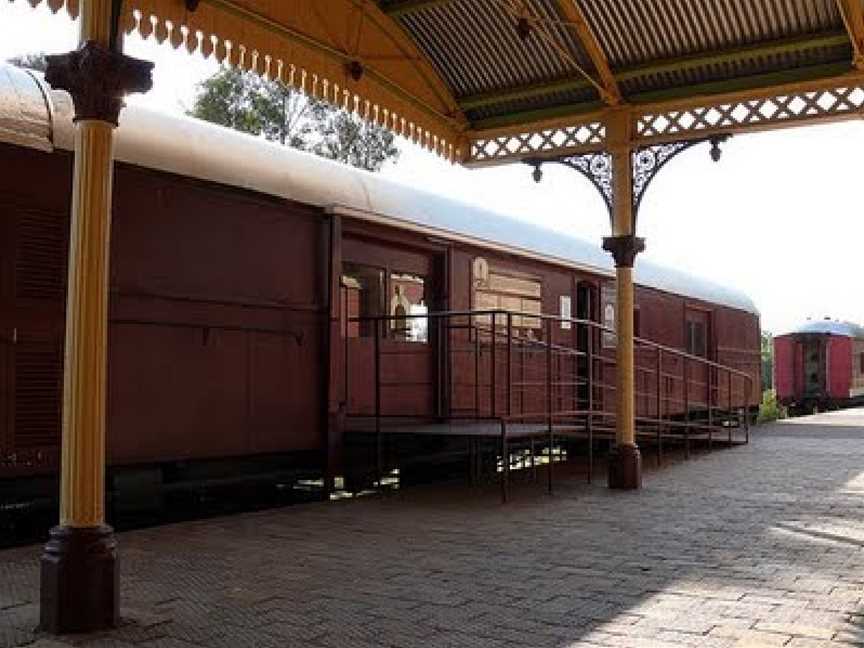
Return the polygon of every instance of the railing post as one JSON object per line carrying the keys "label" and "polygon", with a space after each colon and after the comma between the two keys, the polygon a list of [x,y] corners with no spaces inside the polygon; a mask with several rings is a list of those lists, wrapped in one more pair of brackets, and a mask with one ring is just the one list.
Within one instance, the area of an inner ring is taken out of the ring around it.
{"label": "railing post", "polygon": [[512,313],[508,312],[506,315],[507,320],[506,324],[507,328],[506,353],[507,353],[506,364],[506,397],[507,401],[505,410],[508,417],[512,414],[512,341],[513,337],[512,324]]}
{"label": "railing post", "polygon": [[374,381],[375,415],[376,451],[376,467],[378,488],[381,488],[382,472],[382,450],[381,427],[381,384],[380,331],[381,320],[376,318],[374,321]]}
{"label": "railing post", "polygon": [[[350,393],[349,388],[350,384],[349,373],[349,360],[350,356],[349,341],[349,320],[348,297],[348,292],[345,291],[343,316],[345,321],[344,340],[344,397],[346,404],[346,414],[350,413]],[[358,333],[359,336],[360,323],[357,321]]]}
{"label": "railing post", "polygon": [[688,356],[684,356],[683,359],[682,373],[683,377],[683,394],[685,423],[684,427],[685,445],[685,458],[689,459],[690,453],[690,444],[689,440],[690,426],[689,387]]}
{"label": "railing post", "polygon": [[588,436],[588,483],[591,483],[593,478],[593,423],[594,389],[593,375],[594,367],[594,345],[595,329],[589,325],[587,330],[588,334],[587,347],[587,389],[588,393],[587,406],[588,411],[586,423]]}
{"label": "railing post", "polygon": [[480,356],[481,352],[480,337],[480,332],[475,319],[471,316],[471,329],[474,335],[474,344],[475,366],[474,372],[475,376],[474,381],[474,388],[475,418],[481,417],[480,396]]}
{"label": "railing post", "polygon": [[447,417],[453,417],[453,412],[454,392],[453,383],[454,379],[453,362],[455,355],[454,346],[452,342],[452,329],[450,316],[440,317],[445,330],[444,349],[445,366],[444,369],[447,385],[447,390],[443,405]]}
{"label": "railing post", "polygon": [[743,396],[744,415],[745,427],[745,443],[749,444],[750,436],[750,420],[749,397],[753,392],[753,382],[751,377],[747,375],[746,382],[746,390]]}
{"label": "railing post", "polygon": [[729,415],[730,419],[728,422],[728,444],[730,448],[732,445],[732,425],[731,418],[734,406],[733,401],[733,375],[730,369],[728,372],[728,399]]}
{"label": "railing post", "polygon": [[710,451],[713,447],[713,418],[712,411],[713,389],[713,377],[714,369],[711,365],[707,365],[707,406],[708,410],[707,414],[708,416],[708,446]]}
{"label": "railing post", "polygon": [[552,387],[552,319],[546,319],[546,326],[546,418],[549,441],[549,460],[548,483],[548,491],[551,495],[553,488],[553,449],[554,441],[552,407],[553,406]]}
{"label": "railing post", "polygon": [[436,345],[437,349],[436,353],[437,365],[437,383],[436,416],[441,420],[444,416],[443,406],[444,400],[444,388],[445,380],[444,375],[445,369],[443,336],[442,332],[443,324],[442,326],[443,318],[438,316],[436,319],[437,324]]}
{"label": "railing post", "polygon": [[496,334],[497,312],[491,314],[491,339],[490,393],[490,416],[494,419],[496,412]]}
{"label": "railing post", "polygon": [[508,499],[509,483],[509,447],[506,432],[506,421],[501,419],[500,424],[502,463],[501,489],[502,503],[506,503]]}
{"label": "railing post", "polygon": [[657,465],[659,468],[662,464],[662,395],[663,388],[662,369],[662,350],[658,345],[657,349],[656,368],[656,399],[657,431],[656,437],[657,447]]}

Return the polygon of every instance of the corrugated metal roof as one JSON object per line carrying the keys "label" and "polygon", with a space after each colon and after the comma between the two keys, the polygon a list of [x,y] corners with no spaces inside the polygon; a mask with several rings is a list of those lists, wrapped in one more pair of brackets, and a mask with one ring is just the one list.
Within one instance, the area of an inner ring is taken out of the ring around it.
{"label": "corrugated metal roof", "polygon": [[[562,20],[556,0],[527,0],[526,7],[531,16],[541,19],[553,38],[547,39],[534,34],[523,42],[517,34],[515,27],[517,19],[501,0],[454,0],[448,3],[431,6],[400,16],[399,20],[421,50],[425,53],[457,98],[506,88],[530,85],[577,73],[573,65],[573,60],[582,68],[593,69],[591,63],[571,29],[560,24]],[[562,47],[568,56],[562,56],[557,47]]]}
{"label": "corrugated metal roof", "polygon": [[576,0],[584,11],[613,69],[643,65],[653,61],[670,59],[708,52],[719,52],[764,42],[805,35],[837,31],[844,28],[835,0],[697,0]]}
{"label": "corrugated metal roof", "polygon": [[[495,248],[565,266],[579,268],[607,276],[615,276],[611,258],[597,244],[531,224],[531,222],[424,191],[303,152],[194,119],[166,115],[132,105],[125,108],[121,125],[116,132],[116,160],[131,164],[259,192],[325,208],[339,206],[372,219],[378,218],[397,227],[414,228],[441,236],[473,241],[478,245]],[[48,92],[31,76],[21,71],[7,72],[8,66],[0,65],[0,102],[12,106],[24,101],[31,117],[26,131],[39,140],[33,147],[73,149],[72,104],[66,92]],[[751,299],[740,291],[641,259],[636,264],[636,282],[640,285],[754,313],[759,313]],[[1,129],[0,142],[23,143]],[[42,109],[36,110],[39,103],[31,100],[32,95],[40,97]]]}
{"label": "corrugated metal roof", "polygon": [[[599,76],[573,26],[567,25],[560,4],[571,1],[584,17],[615,77],[625,101],[653,100],[665,91],[714,84],[792,70],[810,69],[815,77],[826,72],[826,64],[836,64],[835,75],[851,69],[852,50],[836,0],[556,0],[437,0],[398,14],[397,19],[448,85],[457,100],[499,93],[502,99],[464,108],[470,123],[508,115],[523,115],[532,111],[597,103],[598,93],[591,87],[567,97],[558,92],[531,92],[515,101],[510,94],[539,84],[557,82],[563,79],[586,80],[577,65],[599,82]],[[535,32],[523,41],[518,38],[513,12],[521,6],[527,14],[541,19],[548,30],[548,38]],[[834,43],[809,45],[810,41],[836,36]],[[777,48],[764,55],[758,52],[763,46]],[[735,54],[728,61],[710,61],[728,54]],[[662,65],[663,71],[638,71]],[[694,64],[693,58],[705,58],[702,64]],[[382,1],[383,8],[399,3]],[[670,69],[681,61],[681,70]]]}

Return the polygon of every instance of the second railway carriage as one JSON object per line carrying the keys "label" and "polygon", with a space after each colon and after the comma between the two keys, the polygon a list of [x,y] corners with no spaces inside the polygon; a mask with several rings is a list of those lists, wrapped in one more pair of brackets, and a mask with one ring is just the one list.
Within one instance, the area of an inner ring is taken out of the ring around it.
{"label": "second railway carriage", "polygon": [[816,409],[834,408],[864,402],[864,327],[853,323],[836,321],[827,318],[822,320],[810,320],[781,335],[774,337],[774,378],[777,397],[780,402],[798,412],[810,412]]}
{"label": "second railway carriage", "polygon": [[[339,470],[345,417],[369,408],[371,317],[396,314],[379,334],[398,359],[383,397],[393,411],[425,411],[445,396],[454,410],[469,389],[455,385],[442,397],[441,335],[423,313],[493,309],[522,313],[510,320],[523,340],[543,339],[539,314],[555,314],[614,324],[614,269],[599,246],[305,154],[187,118],[168,116],[131,106],[124,111],[117,137],[110,282],[108,445],[111,489],[130,481],[158,486],[185,480],[231,478],[242,472]],[[0,494],[14,491],[26,483],[50,484],[58,470],[65,276],[72,163],[72,122],[69,96],[48,90],[36,75],[8,66],[0,67],[0,344]],[[759,320],[753,302],[739,292],[640,260],[637,269],[637,335],[747,372],[759,383]],[[562,321],[551,334],[556,343],[569,343],[584,332]],[[612,354],[614,337],[590,342]],[[748,406],[758,403],[758,390],[745,395]]]}

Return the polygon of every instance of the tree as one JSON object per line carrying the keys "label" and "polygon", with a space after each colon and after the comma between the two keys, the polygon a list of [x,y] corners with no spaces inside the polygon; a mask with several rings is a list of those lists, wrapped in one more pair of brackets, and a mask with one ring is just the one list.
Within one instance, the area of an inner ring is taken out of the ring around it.
{"label": "tree", "polygon": [[762,373],[762,387],[763,391],[769,390],[773,388],[773,334],[768,331],[763,331],[761,335],[761,351]]}
{"label": "tree", "polygon": [[47,69],[47,61],[43,53],[34,53],[32,54],[26,54],[10,58],[8,62],[16,66],[29,69],[36,71],[43,72]]}
{"label": "tree", "polygon": [[313,129],[308,119],[313,104],[304,97],[279,83],[265,80],[254,74],[226,68],[221,70],[202,83],[193,107],[189,114],[198,118],[254,135],[262,135],[269,140],[305,149],[310,135]]}
{"label": "tree", "polygon": [[318,131],[323,136],[311,150],[322,156],[363,169],[378,171],[388,159],[398,157],[399,152],[393,143],[394,138],[392,133],[380,127],[372,125],[358,117],[341,110],[335,110],[319,102],[314,109]]}
{"label": "tree", "polygon": [[222,69],[200,85],[193,107],[188,113],[192,116],[274,141],[371,171],[378,171],[388,159],[397,159],[399,152],[394,143],[394,135],[383,128],[367,124],[355,116],[317,100],[312,99],[278,82],[264,80],[254,74],[233,69]]}

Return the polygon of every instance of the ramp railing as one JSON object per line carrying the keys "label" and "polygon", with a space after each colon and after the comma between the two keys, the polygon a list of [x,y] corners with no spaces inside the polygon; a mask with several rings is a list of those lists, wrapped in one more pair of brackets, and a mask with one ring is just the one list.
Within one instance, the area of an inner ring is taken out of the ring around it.
{"label": "ramp railing", "polygon": [[[498,310],[475,310],[348,318],[345,325],[345,389],[349,418],[364,419],[378,440],[379,456],[381,435],[412,425],[432,435],[439,424],[442,434],[452,433],[456,425],[464,435],[500,436],[504,494],[511,460],[508,444],[521,439],[540,439],[548,452],[551,489],[552,453],[557,439],[585,439],[588,447],[589,480],[593,471],[595,441],[614,441],[616,388],[615,331],[593,321],[533,313]],[[671,442],[682,446],[688,458],[696,441],[710,448],[716,443],[748,442],[750,410],[758,402],[754,377],[743,371],[638,337],[635,341],[637,437],[641,446],[653,445],[657,463],[662,463],[665,449]],[[425,331],[423,336],[407,336],[405,331]]]}

